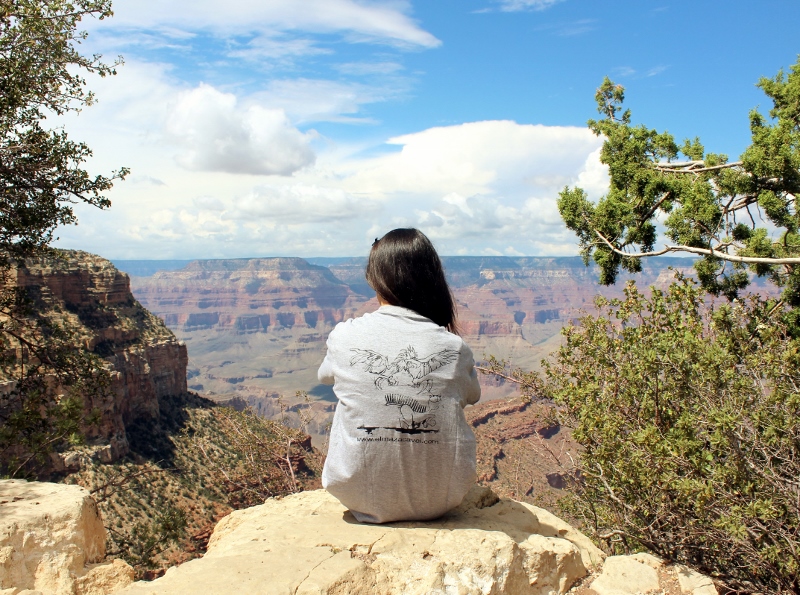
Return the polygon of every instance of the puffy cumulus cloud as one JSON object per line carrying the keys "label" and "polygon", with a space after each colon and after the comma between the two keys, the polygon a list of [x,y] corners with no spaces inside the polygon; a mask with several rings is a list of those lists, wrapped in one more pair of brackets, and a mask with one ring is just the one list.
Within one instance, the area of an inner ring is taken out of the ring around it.
{"label": "puffy cumulus cloud", "polygon": [[600,161],[600,157],[602,148],[600,147],[588,155],[582,169],[575,180],[574,185],[579,187],[586,191],[591,200],[597,200],[608,191],[610,182],[608,167]]}
{"label": "puffy cumulus cloud", "polygon": [[388,144],[402,146],[400,151],[369,159],[355,160],[342,164],[340,169],[348,173],[343,186],[352,192],[388,196],[399,193],[444,196],[454,192],[463,196],[485,195],[504,196],[505,202],[522,203],[532,192],[544,193],[560,190],[565,184],[572,183],[585,166],[586,156],[602,144],[587,128],[519,124],[512,121],[483,121],[452,126],[432,128],[421,132],[389,139]]}
{"label": "puffy cumulus cloud", "polygon": [[421,228],[436,244],[439,250],[445,254],[476,253],[491,255],[523,255],[527,254],[570,255],[575,253],[575,241],[565,230],[556,206],[555,197],[531,197],[520,206],[510,206],[498,198],[479,195],[468,197],[452,193],[437,200],[430,201],[425,208],[419,208],[403,223]]}
{"label": "puffy cumulus cloud", "polygon": [[565,229],[557,208],[558,193],[567,185],[581,185],[593,198],[607,191],[608,181],[606,168],[598,161],[602,141],[585,128],[529,125],[506,121],[485,121],[432,129],[391,139],[388,143],[401,146],[401,151],[368,159],[346,161],[337,169],[348,172],[340,184],[353,193],[385,197],[386,203],[383,231],[392,227],[410,225],[422,228],[445,253],[518,254],[575,254],[575,238]]}
{"label": "puffy cumulus cloud", "polygon": [[355,220],[365,217],[373,216],[381,210],[382,204],[378,201],[362,197],[356,197],[340,189],[311,185],[296,184],[276,187],[272,186],[262,186],[237,201],[234,207],[225,215],[230,218],[244,220],[264,220],[282,223],[300,224],[309,223],[333,223],[345,220]]}
{"label": "puffy cumulus cloud", "polygon": [[302,133],[291,124],[283,110],[265,108],[257,104],[243,106],[239,104],[235,95],[221,92],[205,83],[193,89],[181,93],[172,110],[167,122],[167,132],[182,148],[177,161],[189,170],[268,175],[288,175],[314,162],[315,156],[309,144],[312,135]]}
{"label": "puffy cumulus cloud", "polygon": [[[176,258],[272,256],[331,256],[366,255],[372,240],[394,227],[417,226],[430,236],[443,254],[575,255],[576,239],[562,224],[556,205],[558,193],[565,185],[580,185],[594,198],[607,191],[607,174],[599,159],[600,140],[583,128],[534,126],[505,121],[490,121],[435,128],[389,140],[393,153],[363,159],[363,146],[349,151],[337,145],[322,150],[316,163],[282,181],[207,171],[192,172],[173,166],[170,147],[148,144],[152,148],[142,161],[121,160],[138,174],[164,181],[164,185],[122,183],[111,196],[114,206],[108,212],[86,209],[78,213],[81,225],[60,230],[60,246],[88,249],[112,258]],[[233,114],[247,112],[234,102]]]}
{"label": "puffy cumulus cloud", "polygon": [[342,33],[352,41],[380,42],[404,46],[429,48],[438,46],[441,42],[434,36],[421,28],[410,16],[411,5],[408,0],[302,0],[228,0],[222,8],[216,0],[115,0],[113,26],[122,29],[163,29],[167,32],[176,30],[183,31],[203,30],[225,35],[265,32],[271,35],[276,31],[307,31],[321,33]]}

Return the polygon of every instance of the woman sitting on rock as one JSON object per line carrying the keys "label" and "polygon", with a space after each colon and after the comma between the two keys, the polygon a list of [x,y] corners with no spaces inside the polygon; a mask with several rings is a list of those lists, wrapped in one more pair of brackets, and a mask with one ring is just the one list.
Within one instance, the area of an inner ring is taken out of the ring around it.
{"label": "woman sitting on rock", "polygon": [[359,521],[373,523],[436,518],[458,505],[475,480],[476,455],[474,434],[464,418],[463,408],[480,400],[480,391],[471,350],[457,334],[455,301],[445,279],[442,263],[429,239],[417,229],[395,229],[373,244],[366,269],[366,279],[377,294],[379,310],[338,324],[327,338],[327,355],[318,372],[320,382],[331,384],[339,401],[333,418],[328,455],[323,472],[323,486],[346,506]]}

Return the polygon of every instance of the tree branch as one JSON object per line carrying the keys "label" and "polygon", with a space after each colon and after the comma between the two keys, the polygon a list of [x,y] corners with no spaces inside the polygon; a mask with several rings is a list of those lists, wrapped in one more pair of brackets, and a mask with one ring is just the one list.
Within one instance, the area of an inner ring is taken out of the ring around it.
{"label": "tree branch", "polygon": [[782,264],[790,264],[795,265],[800,264],[800,258],[780,258],[748,257],[728,254],[723,252],[718,252],[713,249],[698,248],[680,245],[676,246],[666,246],[663,250],[647,252],[633,253],[629,253],[619,249],[603,236],[598,230],[594,230],[596,234],[605,245],[610,248],[613,252],[622,256],[636,258],[658,256],[675,252],[684,252],[701,255],[710,256],[732,262],[775,265]]}
{"label": "tree branch", "polygon": [[657,171],[673,173],[690,173],[694,174],[711,171],[736,167],[742,165],[741,161],[734,162],[713,166],[698,168],[694,169],[697,164],[703,164],[703,161],[690,161],[692,162],[672,163],[655,163],[654,167]]}

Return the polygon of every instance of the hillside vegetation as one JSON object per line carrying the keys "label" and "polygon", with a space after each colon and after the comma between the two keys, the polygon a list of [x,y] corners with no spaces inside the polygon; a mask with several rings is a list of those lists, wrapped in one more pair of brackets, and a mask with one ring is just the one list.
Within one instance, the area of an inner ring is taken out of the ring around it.
{"label": "hillside vegetation", "polygon": [[310,438],[301,432],[244,412],[236,412],[190,393],[186,395],[162,399],[160,420],[157,424],[141,423],[127,428],[131,451],[124,459],[108,464],[86,456],[82,470],[64,477],[63,482],[78,484],[90,490],[98,503],[109,534],[108,555],[123,558],[135,567],[138,578],[154,578],[170,566],[202,554],[215,523],[232,510],[263,502],[267,498],[319,487],[322,456],[310,446]]}
{"label": "hillside vegetation", "polygon": [[[601,121],[589,120],[589,128],[605,139],[600,159],[610,170],[610,191],[594,204],[580,188],[564,188],[558,205],[565,224],[577,234],[585,263],[594,258],[603,284],[613,284],[621,268],[635,274],[646,257],[678,252],[701,255],[694,263],[699,285],[679,275],[667,290],[653,289],[649,298],[629,282],[623,299],[597,301],[598,313],[564,329],[565,344],[545,366],[544,375],[515,374],[531,393],[548,396],[563,407],[562,416],[583,448],[575,473],[575,509],[611,551],[645,548],[708,572],[729,589],[747,592],[800,593],[800,210],[800,58],[788,74],[782,71],[757,83],[774,104],[767,117],[753,109],[749,115],[752,143],[736,162],[723,154],[707,152],[697,137],[678,146],[671,134],[632,124],[631,110],[622,111],[624,89],[606,78],[596,95]],[[765,278],[782,291],[780,299],[742,295],[756,276]],[[708,294],[726,297],[730,303],[709,305]],[[662,230],[668,242],[661,250],[655,245]]]}

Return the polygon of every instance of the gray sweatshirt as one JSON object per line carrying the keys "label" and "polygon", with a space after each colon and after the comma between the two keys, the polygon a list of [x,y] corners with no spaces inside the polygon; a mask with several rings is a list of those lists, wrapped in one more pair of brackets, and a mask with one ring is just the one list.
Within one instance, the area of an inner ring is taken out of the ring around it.
{"label": "gray sweatshirt", "polygon": [[330,334],[327,343],[327,354],[318,372],[320,382],[333,385],[338,401],[331,428],[328,454],[323,472],[323,486],[362,522],[382,523],[399,520],[424,520],[438,517],[459,504],[475,480],[476,455],[474,434],[464,418],[463,407],[478,402],[480,393],[472,352],[462,339],[411,310],[386,304],[374,312],[338,324]]}

